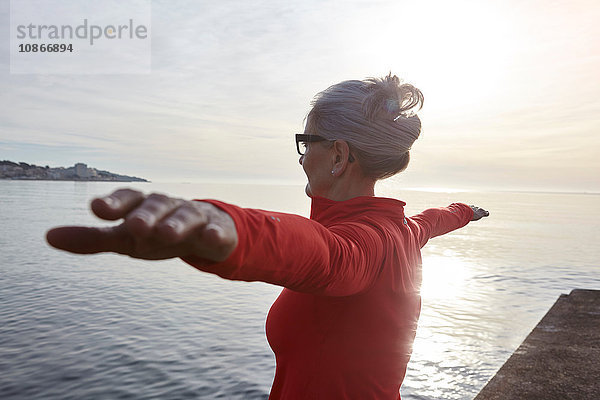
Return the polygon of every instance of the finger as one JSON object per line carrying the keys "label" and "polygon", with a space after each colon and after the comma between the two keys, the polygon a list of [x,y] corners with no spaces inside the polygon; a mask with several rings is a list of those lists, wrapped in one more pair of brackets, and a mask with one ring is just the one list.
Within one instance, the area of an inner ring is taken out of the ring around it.
{"label": "finger", "polygon": [[226,239],[226,234],[224,230],[220,225],[213,223],[209,223],[204,227],[203,234],[204,239],[207,246],[212,248],[222,246],[229,243],[225,243]]}
{"label": "finger", "polygon": [[120,189],[115,191],[110,195],[92,200],[91,205],[92,211],[99,217],[106,220],[115,220],[123,218],[144,200],[146,196],[141,192],[130,189]]}
{"label": "finger", "polygon": [[471,220],[475,221],[479,220],[484,217],[488,217],[489,216],[489,212],[485,210],[481,209],[478,209],[474,214],[473,219]]}
{"label": "finger", "polygon": [[204,203],[208,219],[208,223],[202,227],[199,233],[200,239],[193,242],[196,246],[196,250],[194,254],[201,254],[203,258],[213,260],[218,262],[223,261],[237,248],[238,238],[236,227],[234,222],[230,215],[213,206]]}
{"label": "finger", "polygon": [[237,245],[237,237],[227,233],[227,228],[219,224],[212,223],[208,223],[202,230],[200,234],[200,239],[195,242],[196,251],[192,254],[201,254],[203,258],[219,262],[224,261],[233,251]]}
{"label": "finger", "polygon": [[205,211],[199,206],[192,202],[186,202],[184,201],[170,214],[157,223],[156,228],[158,236],[168,243],[176,243],[188,238],[207,224],[208,217]]}
{"label": "finger", "polygon": [[158,222],[175,210],[183,203],[183,200],[169,197],[161,194],[153,193],[146,198],[141,204],[127,215],[125,219],[126,226],[134,236],[143,237],[147,237],[153,230]]}
{"label": "finger", "polygon": [[193,202],[184,202],[170,215],[158,224],[156,229],[164,243],[177,247],[179,256],[193,254],[215,261],[224,261],[236,247],[238,239],[235,224],[231,216],[211,205],[203,202],[191,201]]}
{"label": "finger", "polygon": [[79,254],[90,254],[110,251],[130,255],[133,253],[134,247],[132,238],[128,233],[123,224],[117,226],[100,228],[75,226],[68,226],[55,228],[48,231],[46,237],[48,243],[52,246],[59,249]]}

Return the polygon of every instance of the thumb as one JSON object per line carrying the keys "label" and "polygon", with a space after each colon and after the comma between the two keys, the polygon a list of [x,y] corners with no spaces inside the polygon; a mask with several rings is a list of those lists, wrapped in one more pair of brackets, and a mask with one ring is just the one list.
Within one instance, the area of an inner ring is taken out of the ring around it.
{"label": "thumb", "polygon": [[123,254],[129,254],[133,249],[133,241],[123,224],[117,226],[97,228],[93,227],[71,226],[60,227],[49,230],[46,235],[46,239],[49,244],[55,248],[78,254],[91,254],[103,252],[115,252]]}

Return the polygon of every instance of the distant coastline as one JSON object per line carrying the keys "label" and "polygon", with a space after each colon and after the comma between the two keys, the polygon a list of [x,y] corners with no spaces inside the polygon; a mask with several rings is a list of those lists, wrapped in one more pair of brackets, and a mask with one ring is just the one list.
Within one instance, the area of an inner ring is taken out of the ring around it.
{"label": "distant coastline", "polygon": [[150,182],[143,178],[118,174],[89,167],[83,163],[78,163],[71,167],[58,167],[52,168],[48,166],[44,167],[26,163],[4,160],[0,162],[0,179],[13,180],[46,180],[69,181],[106,181],[129,182]]}

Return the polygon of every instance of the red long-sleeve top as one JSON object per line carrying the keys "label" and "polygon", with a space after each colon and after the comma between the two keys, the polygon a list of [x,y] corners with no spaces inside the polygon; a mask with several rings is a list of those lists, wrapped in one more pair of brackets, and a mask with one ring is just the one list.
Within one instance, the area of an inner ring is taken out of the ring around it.
{"label": "red long-sleeve top", "polygon": [[410,218],[404,216],[404,202],[388,198],[358,197],[345,201],[336,201],[313,197],[310,220],[297,215],[242,208],[213,200],[205,200],[227,212],[234,220],[240,242],[228,259],[220,263],[211,263],[198,258],[187,257],[183,260],[199,269],[232,280],[261,281],[283,286],[283,290],[271,308],[266,323],[267,338],[276,358],[276,372],[269,399],[386,399],[395,400],[400,398],[399,392],[410,356],[420,311],[421,261],[420,250],[430,238],[444,234],[468,224],[474,212],[465,204],[455,203],[446,208],[433,208]]}

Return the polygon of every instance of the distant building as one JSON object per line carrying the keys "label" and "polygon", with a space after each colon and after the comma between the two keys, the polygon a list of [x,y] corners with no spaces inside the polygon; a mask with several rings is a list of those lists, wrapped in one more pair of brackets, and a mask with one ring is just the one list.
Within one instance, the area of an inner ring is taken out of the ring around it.
{"label": "distant building", "polygon": [[74,167],[76,175],[81,178],[88,178],[90,175],[88,171],[87,165],[83,163],[76,163]]}
{"label": "distant building", "polygon": [[48,178],[57,180],[62,178],[62,172],[58,170],[52,169],[49,171],[48,172]]}

